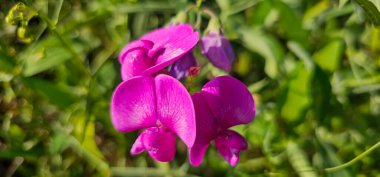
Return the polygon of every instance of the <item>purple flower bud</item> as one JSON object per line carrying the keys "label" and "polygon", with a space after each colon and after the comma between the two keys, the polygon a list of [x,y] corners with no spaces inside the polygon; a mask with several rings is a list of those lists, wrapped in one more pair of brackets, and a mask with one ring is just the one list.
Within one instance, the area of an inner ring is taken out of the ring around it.
{"label": "purple flower bud", "polygon": [[197,65],[196,59],[194,56],[192,52],[193,51],[191,51],[187,53],[178,60],[173,63],[169,70],[171,76],[172,76],[178,80],[180,80],[188,76],[190,67],[198,66]]}
{"label": "purple flower bud", "polygon": [[202,54],[206,56],[214,66],[219,68],[228,72],[231,70],[231,65],[235,57],[232,47],[230,43],[223,34],[224,33],[217,33],[211,32],[201,38],[200,45],[199,44]]}

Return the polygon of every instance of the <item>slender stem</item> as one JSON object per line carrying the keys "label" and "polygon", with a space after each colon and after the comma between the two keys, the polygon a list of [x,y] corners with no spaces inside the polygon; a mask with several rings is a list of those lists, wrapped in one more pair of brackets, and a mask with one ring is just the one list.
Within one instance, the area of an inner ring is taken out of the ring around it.
{"label": "slender stem", "polygon": [[367,150],[361,154],[350,161],[338,166],[329,168],[326,168],[325,171],[330,172],[331,172],[343,169],[352,165],[356,162],[364,157],[369,154],[377,148],[380,147],[380,141],[378,142]]}
{"label": "slender stem", "polygon": [[199,29],[201,25],[202,19],[201,13],[199,12],[197,12],[196,21],[194,27],[194,29]]}
{"label": "slender stem", "polygon": [[208,8],[204,8],[203,7],[202,12],[206,14],[212,18],[218,19],[217,15],[211,10]]}

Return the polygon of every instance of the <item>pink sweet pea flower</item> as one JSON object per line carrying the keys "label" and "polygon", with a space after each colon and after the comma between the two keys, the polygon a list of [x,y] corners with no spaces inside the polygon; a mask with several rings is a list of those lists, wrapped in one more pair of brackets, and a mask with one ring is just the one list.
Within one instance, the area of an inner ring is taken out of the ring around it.
{"label": "pink sweet pea flower", "polygon": [[149,76],[137,76],[121,83],[114,92],[111,103],[111,116],[112,122],[116,130],[123,132],[128,132],[145,129],[138,137],[133,146],[130,152],[134,155],[138,154],[146,150],[153,159],[160,161],[169,161],[173,159],[175,154],[175,135],[177,135],[189,148],[193,146],[196,134],[195,114],[192,99],[184,86],[177,80],[167,75],[160,74],[155,77]]}
{"label": "pink sweet pea flower", "polygon": [[121,73],[122,75],[122,79],[125,80],[135,76],[146,76],[158,72],[174,62],[193,48],[197,43],[199,39],[198,32],[194,31],[191,25],[185,24],[178,25],[161,28],[153,31],[145,35],[138,40],[132,42],[125,46],[119,56],[119,61],[122,65]]}
{"label": "pink sweet pea flower", "polygon": [[244,138],[236,132],[228,129],[233,126],[241,124],[247,124],[252,121],[255,115],[255,104],[252,96],[244,84],[237,80],[229,76],[221,76],[215,78],[207,83],[202,89],[201,91],[192,95],[196,116],[197,133],[195,142],[190,151],[190,163],[195,166],[199,166],[201,163],[207,148],[212,140],[214,140],[216,148],[221,155],[231,166],[235,166],[239,159],[239,151],[247,149],[248,145]]}

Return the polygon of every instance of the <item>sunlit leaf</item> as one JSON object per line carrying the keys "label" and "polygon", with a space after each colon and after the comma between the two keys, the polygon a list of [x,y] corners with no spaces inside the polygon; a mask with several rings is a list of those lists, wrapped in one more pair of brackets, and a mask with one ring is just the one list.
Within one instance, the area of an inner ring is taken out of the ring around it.
{"label": "sunlit leaf", "polygon": [[315,62],[323,69],[331,73],[332,72],[336,70],[339,66],[342,59],[344,48],[344,44],[342,40],[337,39],[332,41],[320,50],[315,53],[314,54]]}
{"label": "sunlit leaf", "polygon": [[311,83],[313,75],[313,71],[308,70],[304,68],[300,65],[298,65],[298,68],[295,74],[295,77],[290,80],[288,89],[286,93],[284,106],[282,106],[281,113],[282,116],[289,121],[293,122],[302,119],[307,109],[311,104],[312,100],[311,95]]}

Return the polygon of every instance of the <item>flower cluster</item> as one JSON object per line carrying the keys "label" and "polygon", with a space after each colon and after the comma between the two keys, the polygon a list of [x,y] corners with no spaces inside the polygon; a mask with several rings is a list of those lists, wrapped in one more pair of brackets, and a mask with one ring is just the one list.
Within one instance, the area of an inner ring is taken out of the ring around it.
{"label": "flower cluster", "polygon": [[[131,154],[135,155],[147,151],[152,158],[159,161],[170,161],[174,159],[175,153],[176,135],[180,138],[189,149],[190,163],[195,166],[200,165],[208,145],[213,141],[217,150],[230,165],[235,166],[239,158],[239,152],[247,148],[247,143],[243,137],[235,131],[229,130],[233,125],[246,124],[252,121],[255,115],[255,107],[253,98],[243,83],[229,76],[223,76],[217,77],[205,84],[201,91],[191,96],[179,80],[185,78],[190,72],[196,72],[197,63],[192,51],[199,40],[199,35],[189,24],[181,24],[155,30],[128,44],[119,55],[119,61],[121,65],[121,74],[123,81],[114,92],[111,103],[111,114],[112,122],[116,130],[123,132],[129,132],[143,129],[131,149]],[[230,70],[234,55],[230,44],[221,33],[211,33],[202,38],[199,44],[202,52],[215,66],[227,71]],[[168,71],[164,70],[169,67]]]}

